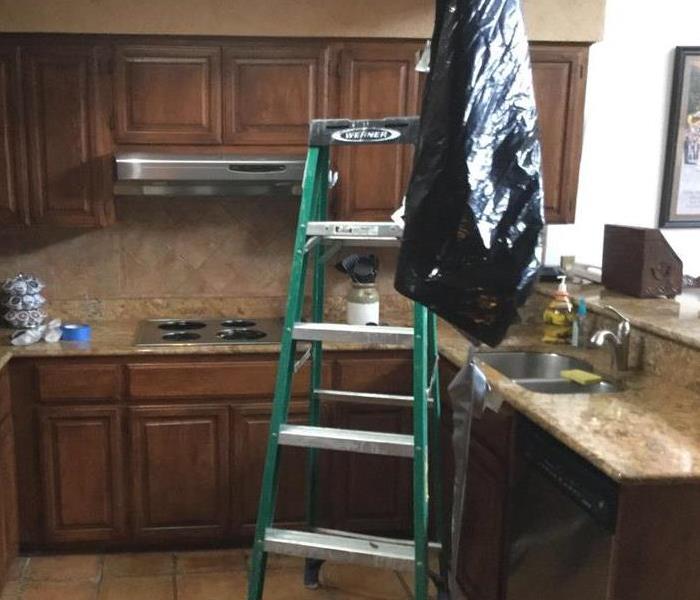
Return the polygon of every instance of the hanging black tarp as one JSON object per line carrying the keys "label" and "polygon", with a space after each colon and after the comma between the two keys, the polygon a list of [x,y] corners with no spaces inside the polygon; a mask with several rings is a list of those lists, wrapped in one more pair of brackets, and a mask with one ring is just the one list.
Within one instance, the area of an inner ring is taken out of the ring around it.
{"label": "hanging black tarp", "polygon": [[405,296],[421,302],[473,338],[493,346],[500,343],[533,285],[539,264],[536,257],[543,221],[543,199],[540,146],[528,48],[519,0],[438,0],[430,70],[421,115],[421,127],[413,174],[407,194],[404,232],[394,287]]}

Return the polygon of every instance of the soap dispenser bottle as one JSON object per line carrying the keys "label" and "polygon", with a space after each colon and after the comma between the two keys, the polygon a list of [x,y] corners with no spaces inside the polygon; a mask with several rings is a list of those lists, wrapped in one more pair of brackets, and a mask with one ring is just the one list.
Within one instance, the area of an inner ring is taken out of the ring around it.
{"label": "soap dispenser bottle", "polygon": [[572,324],[575,317],[572,303],[568,291],[566,283],[566,275],[557,277],[561,281],[551,301],[543,313],[544,329],[543,342],[557,344],[566,344],[570,343],[572,331]]}

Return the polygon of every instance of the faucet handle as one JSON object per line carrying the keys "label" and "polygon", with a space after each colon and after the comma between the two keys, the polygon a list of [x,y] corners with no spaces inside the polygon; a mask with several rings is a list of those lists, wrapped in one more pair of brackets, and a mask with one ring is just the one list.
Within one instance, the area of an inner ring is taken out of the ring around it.
{"label": "faucet handle", "polygon": [[613,313],[617,316],[620,320],[617,327],[618,337],[629,336],[631,328],[630,319],[623,313],[611,305],[605,305],[604,309]]}

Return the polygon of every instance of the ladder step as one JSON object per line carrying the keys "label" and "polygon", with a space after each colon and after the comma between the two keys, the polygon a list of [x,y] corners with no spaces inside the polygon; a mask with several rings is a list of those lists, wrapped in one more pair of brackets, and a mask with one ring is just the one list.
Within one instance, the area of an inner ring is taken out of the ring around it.
{"label": "ladder step", "polygon": [[[396,406],[411,406],[414,402],[413,396],[403,395],[372,393],[319,389],[315,391],[320,400],[342,402],[349,402],[381,405]],[[433,402],[430,397],[427,402]]]}
{"label": "ladder step", "polygon": [[295,340],[310,341],[321,341],[345,343],[372,343],[394,345],[411,347],[413,343],[413,329],[408,327],[355,325],[328,323],[296,323],[294,327],[293,336]]}
{"label": "ladder step", "polygon": [[278,442],[282,445],[356,452],[367,454],[374,454],[403,457],[413,457],[414,439],[412,435],[321,427],[298,425],[281,425]]}
{"label": "ladder step", "polygon": [[268,528],[265,535],[265,550],[274,553],[340,562],[346,562],[390,569],[411,570],[414,564],[414,546],[413,541],[374,537],[347,536],[337,533],[306,532]]}
{"label": "ladder step", "polygon": [[312,221],[307,224],[306,236],[318,236],[330,241],[337,241],[345,245],[398,246],[404,230],[398,225],[390,221],[386,222],[364,222]]}

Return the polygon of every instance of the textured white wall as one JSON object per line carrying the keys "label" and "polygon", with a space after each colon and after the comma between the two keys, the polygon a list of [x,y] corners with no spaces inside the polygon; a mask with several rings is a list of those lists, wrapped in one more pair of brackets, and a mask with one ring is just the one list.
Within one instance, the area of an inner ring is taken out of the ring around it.
{"label": "textured white wall", "polygon": [[[605,223],[650,227],[657,227],[662,182],[674,51],[676,46],[700,46],[700,2],[696,0],[666,0],[660,3],[631,0],[607,0],[604,40],[591,48],[582,163],[575,225],[554,225],[548,227],[547,246],[547,263],[558,263],[560,255],[575,255],[580,262],[600,265],[602,253],[603,227]],[[684,262],[686,273],[700,276],[700,229],[665,230],[664,234]]]}

